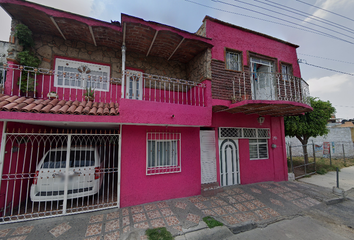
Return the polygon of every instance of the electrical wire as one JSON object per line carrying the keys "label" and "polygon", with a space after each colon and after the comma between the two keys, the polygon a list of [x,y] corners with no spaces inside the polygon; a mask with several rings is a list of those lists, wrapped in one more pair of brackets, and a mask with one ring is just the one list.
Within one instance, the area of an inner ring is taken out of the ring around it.
{"label": "electrical wire", "polygon": [[354,64],[354,62],[349,62],[340,60],[334,59],[323,57],[312,55],[300,53],[297,54],[300,55],[311,57],[317,58],[321,59],[334,61],[344,63],[350,64]]}
{"label": "electrical wire", "polygon": [[332,11],[327,10],[317,6],[310,4],[300,0],[295,0],[297,1],[304,4],[308,5],[312,7],[314,7],[323,11],[325,11],[341,17],[349,20],[354,21],[354,19],[352,19],[348,17],[342,15],[334,12]]}
{"label": "electrical wire", "polygon": [[[280,18],[267,14],[258,11],[252,10],[251,9],[239,6],[229,3],[223,2],[219,0],[212,0],[212,1],[221,3],[227,5],[242,9],[266,16],[272,18],[293,24],[298,25],[298,24],[284,19]],[[326,33],[320,31],[309,27],[303,26],[301,27],[308,29],[309,29],[313,31],[319,32],[326,35],[326,36],[339,40],[352,44],[354,44],[354,42],[349,41],[342,38],[337,37],[333,35]]]}
{"label": "electrical wire", "polygon": [[[277,3],[270,0],[264,0],[265,2],[263,2],[260,0],[253,0],[262,4],[263,4],[286,11],[302,16],[309,18],[313,20],[318,21],[322,23],[327,24],[334,27],[342,29],[344,31],[351,32],[349,33],[354,33],[354,30],[345,26],[342,25],[326,19],[320,17],[314,16],[313,15],[288,6]],[[277,5],[274,5],[267,3],[266,2],[269,2],[275,4]]]}
{"label": "electrical wire", "polygon": [[340,71],[333,69],[328,68],[316,65],[307,63],[306,61],[299,59],[298,62],[304,64],[314,67],[315,67],[323,69],[330,71],[331,71],[347,75],[354,76],[354,74],[350,73],[348,73]]}
{"label": "electrical wire", "polygon": [[[274,13],[291,18],[293,20],[297,20],[301,22],[303,22],[303,19],[298,18],[282,13],[263,7],[253,4],[239,0],[233,0],[234,2],[238,2],[244,4],[254,7],[259,8],[264,10],[269,11],[272,13]],[[307,24],[314,25],[314,26],[322,28],[326,30],[331,31],[336,33],[347,37],[353,39],[353,37],[337,31],[322,26],[311,22],[304,22]],[[239,6],[221,1],[219,0],[212,0],[210,1],[219,2],[223,4],[231,5],[236,7],[240,7]]]}
{"label": "electrical wire", "polygon": [[[328,35],[317,30],[316,31],[316,32],[309,30],[293,26],[282,23],[277,22],[265,19],[252,16],[234,12],[218,8],[213,7],[189,0],[185,0],[185,1],[198,5],[208,8],[224,12],[236,15],[247,17],[254,19],[272,23],[296,29],[312,33],[323,36],[329,37]],[[331,36],[330,38],[332,38]]]}

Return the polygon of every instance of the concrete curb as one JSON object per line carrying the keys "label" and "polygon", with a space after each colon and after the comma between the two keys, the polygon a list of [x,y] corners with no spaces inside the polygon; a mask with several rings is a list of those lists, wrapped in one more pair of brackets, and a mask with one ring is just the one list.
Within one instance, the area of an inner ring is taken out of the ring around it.
{"label": "concrete curb", "polygon": [[229,227],[230,231],[234,234],[236,234],[247,231],[257,228],[258,226],[257,224],[253,222],[248,222],[250,223],[246,223],[242,225],[234,227]]}
{"label": "concrete curb", "polygon": [[324,201],[326,205],[332,205],[344,202],[346,199],[347,198],[342,197],[340,198],[336,198],[325,200]]}

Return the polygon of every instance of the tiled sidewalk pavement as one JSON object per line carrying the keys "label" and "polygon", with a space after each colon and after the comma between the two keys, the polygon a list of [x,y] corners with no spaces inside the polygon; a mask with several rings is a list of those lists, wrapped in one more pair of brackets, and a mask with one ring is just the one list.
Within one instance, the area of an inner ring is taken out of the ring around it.
{"label": "tiled sidewalk pavement", "polygon": [[[204,216],[213,216],[226,225],[230,227],[239,225],[250,221],[261,223],[269,221],[273,221],[280,217],[297,213],[305,209],[319,204],[320,202],[298,191],[299,184],[295,183],[283,182],[279,183],[270,182],[247,185],[235,186],[224,188],[224,192],[220,193],[216,196],[212,197],[195,196],[187,198],[175,199],[119,209],[114,209],[78,215],[81,226],[74,231],[76,222],[68,217],[57,218],[58,220],[52,219],[53,223],[46,230],[52,239],[78,239],[72,238],[74,233],[86,240],[97,240],[124,239],[133,232],[142,239],[148,239],[144,234],[147,228],[165,227],[174,235],[182,234],[183,230],[198,225]],[[26,239],[35,239],[32,231],[34,227],[37,232],[41,232],[40,225],[33,227],[35,222],[28,222],[27,226],[15,228],[11,227],[1,226],[0,231],[0,238],[9,240]]]}

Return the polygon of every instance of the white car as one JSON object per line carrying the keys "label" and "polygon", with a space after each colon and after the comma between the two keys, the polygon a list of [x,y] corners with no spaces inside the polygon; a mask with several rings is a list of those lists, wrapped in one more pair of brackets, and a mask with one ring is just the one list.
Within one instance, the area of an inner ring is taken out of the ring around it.
{"label": "white car", "polygon": [[[89,196],[98,193],[102,185],[104,174],[101,170],[104,166],[100,159],[100,157],[96,148],[88,147],[73,147],[70,151],[70,156],[68,176],[69,176],[67,199],[70,199]],[[30,193],[31,200],[35,202],[44,201],[55,201],[64,199],[64,194],[66,170],[66,162],[67,148],[62,148],[50,149],[43,157],[37,166]]]}

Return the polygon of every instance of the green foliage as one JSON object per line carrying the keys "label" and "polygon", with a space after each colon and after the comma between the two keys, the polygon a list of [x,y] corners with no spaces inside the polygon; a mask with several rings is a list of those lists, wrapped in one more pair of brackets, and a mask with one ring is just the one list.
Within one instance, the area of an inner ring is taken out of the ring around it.
{"label": "green foliage", "polygon": [[17,57],[20,65],[34,67],[38,67],[40,63],[40,59],[35,56],[34,55],[33,53],[28,50],[24,50],[26,51],[19,52]]}
{"label": "green foliage", "polygon": [[316,98],[310,97],[310,101],[313,111],[305,113],[304,115],[296,116],[290,116],[284,118],[285,129],[285,133],[287,136],[294,137],[298,138],[302,144],[307,144],[309,138],[312,137],[322,136],[328,134],[328,130],[326,126],[330,117],[335,111],[335,109],[329,101],[322,101]]}
{"label": "green foliage", "polygon": [[94,99],[94,88],[93,90],[90,86],[89,88],[86,88],[86,90],[83,96],[86,97],[88,97],[90,99]]}
{"label": "green foliage", "polygon": [[28,75],[27,72],[23,71],[21,79],[21,86],[20,84],[20,80],[18,80],[17,85],[20,85],[20,89],[22,93],[25,93],[26,91],[31,92],[35,91],[34,90],[34,78],[30,76],[32,75],[30,73],[28,77]]}
{"label": "green foliage", "polygon": [[146,235],[147,235],[149,240],[173,240],[172,234],[164,227],[160,228],[148,229],[146,231]]}
{"label": "green foliage", "polygon": [[18,24],[15,28],[15,35],[19,40],[20,45],[21,45],[25,48],[23,49],[28,49],[32,47],[34,44],[34,42],[32,36],[32,32],[26,25],[22,24]]}
{"label": "green foliage", "polygon": [[209,216],[205,217],[204,216],[203,220],[207,225],[209,228],[213,228],[217,226],[222,226],[224,225],[220,222]]}

